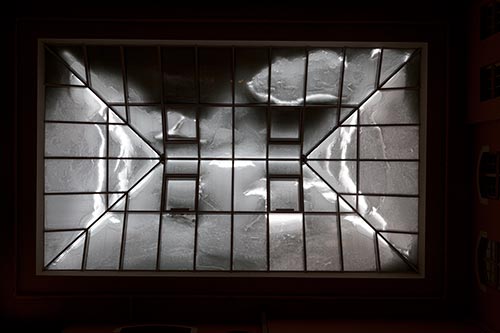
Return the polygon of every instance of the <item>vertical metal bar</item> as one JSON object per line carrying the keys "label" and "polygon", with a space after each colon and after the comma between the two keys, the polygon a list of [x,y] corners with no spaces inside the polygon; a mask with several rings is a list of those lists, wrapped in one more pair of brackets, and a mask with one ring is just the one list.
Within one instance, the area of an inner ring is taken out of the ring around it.
{"label": "vertical metal bar", "polygon": [[84,247],[82,257],[81,269],[82,271],[86,269],[87,260],[88,254],[89,241],[90,235],[89,229],[88,229],[86,230],[85,231],[85,236]]}
{"label": "vertical metal bar", "polygon": [[381,48],[381,52],[380,52],[377,70],[376,75],[376,80],[375,87],[376,89],[380,89],[381,86],[380,82],[381,72],[382,63],[384,48]]}
{"label": "vertical metal bar", "polygon": [[304,77],[303,98],[303,105],[300,109],[299,134],[300,146],[300,154],[301,162],[300,166],[299,189],[299,208],[301,212],[302,218],[303,247],[304,265],[304,271],[307,271],[307,249],[306,230],[306,226],[304,210],[304,204],[303,181],[303,167],[302,163],[304,162],[303,154],[304,138],[304,114],[306,107],[308,74],[309,46],[305,50],[306,56],[304,69],[305,71]]}
{"label": "vertical metal bar", "polygon": [[342,99],[343,83],[345,67],[346,52],[346,48],[344,46],[342,49],[343,56],[342,57],[342,65],[340,70],[339,81],[339,88],[337,102],[337,110],[338,114],[336,127],[337,126],[339,126],[342,119],[341,118],[341,111]]}
{"label": "vertical metal bar", "polygon": [[125,51],[123,46],[120,46],[121,63],[123,80],[124,97],[124,101],[126,110],[126,124],[130,124],[129,98],[128,93],[128,79],[126,67],[126,58]]}
{"label": "vertical metal bar", "polygon": [[376,271],[379,272],[381,271],[380,256],[379,249],[378,234],[376,231],[374,234],[374,245],[376,264]]}
{"label": "vertical metal bar", "polygon": [[87,86],[91,86],[91,79],[89,62],[88,55],[87,47],[84,43],[82,46],[84,55],[84,64],[85,68],[86,84]]}
{"label": "vertical metal bar", "polygon": [[199,59],[198,46],[195,46],[194,52],[195,60],[195,79],[197,99],[196,112],[196,126],[197,148],[198,153],[197,162],[197,175],[196,182],[195,205],[195,226],[194,239],[193,262],[193,270],[196,270],[197,247],[198,243],[198,233],[199,203],[200,181],[201,156],[200,151],[200,127],[199,123],[200,119],[199,111],[200,95],[199,69]]}
{"label": "vertical metal bar", "polygon": [[125,205],[123,218],[122,235],[122,239],[120,247],[120,249],[119,270],[123,270],[123,263],[126,239],[127,223],[128,217],[128,213],[129,197],[127,192],[125,199]]}
{"label": "vertical metal bar", "polygon": [[270,130],[270,113],[271,91],[271,75],[272,53],[272,49],[270,46],[268,49],[268,93],[266,113],[266,135],[267,139],[266,140],[266,202],[266,241],[267,271],[270,271],[270,208],[271,204],[270,191],[269,168],[269,152]]}
{"label": "vertical metal bar", "polygon": [[337,204],[336,202],[337,208],[337,223],[338,243],[339,252],[340,266],[340,270],[344,272],[344,265],[343,250],[341,222],[340,205],[340,195],[337,194]]}
{"label": "vertical metal bar", "polygon": [[235,49],[233,45],[230,51],[232,51],[231,74],[231,82],[232,104],[232,153],[231,184],[231,228],[230,235],[231,239],[230,248],[230,270],[233,271],[234,243],[234,174],[235,142],[235,138],[234,140],[235,132]]}

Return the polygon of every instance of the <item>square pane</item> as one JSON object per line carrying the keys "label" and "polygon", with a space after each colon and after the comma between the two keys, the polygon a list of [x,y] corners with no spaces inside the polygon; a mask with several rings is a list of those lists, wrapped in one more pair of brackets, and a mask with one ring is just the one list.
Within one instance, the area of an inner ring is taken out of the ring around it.
{"label": "square pane", "polygon": [[271,179],[270,182],[271,210],[274,211],[286,210],[297,211],[299,210],[299,183],[298,179]]}
{"label": "square pane", "polygon": [[196,180],[192,179],[167,179],[166,201],[167,199],[166,208],[168,210],[195,210],[196,184]]}

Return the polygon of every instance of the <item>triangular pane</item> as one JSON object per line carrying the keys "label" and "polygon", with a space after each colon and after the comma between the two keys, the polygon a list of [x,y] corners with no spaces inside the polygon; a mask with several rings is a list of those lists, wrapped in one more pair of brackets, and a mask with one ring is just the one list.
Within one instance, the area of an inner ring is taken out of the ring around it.
{"label": "triangular pane", "polygon": [[356,158],[357,128],[353,127],[338,127],[335,131],[328,136],[324,141],[309,154],[308,159],[352,159]]}
{"label": "triangular pane", "polygon": [[84,86],[83,82],[76,77],[67,67],[48,50],[45,50],[45,82],[51,84],[75,85]]}
{"label": "triangular pane", "polygon": [[129,107],[129,115],[130,113],[129,125],[137,131],[154,147],[159,151],[163,151],[163,142],[162,111],[161,107],[158,105],[156,106],[135,106]]}
{"label": "triangular pane", "polygon": [[134,184],[157,164],[159,160],[153,159],[114,159],[109,161],[109,189],[111,192],[116,191],[128,191]]}
{"label": "triangular pane", "polygon": [[304,200],[304,210],[309,212],[316,211],[324,211],[337,212],[337,194],[306,165],[303,165],[303,178]]}
{"label": "triangular pane", "polygon": [[50,47],[67,63],[69,67],[77,73],[81,78],[85,80],[86,76],[84,54],[82,46],[74,45],[54,45]]}
{"label": "triangular pane", "polygon": [[[112,124],[123,124],[127,123],[123,120],[125,119],[126,121],[126,111],[124,106],[112,106],[110,110],[109,111],[109,123]],[[121,118],[118,116],[119,114]]]}
{"label": "triangular pane", "polygon": [[159,165],[138,183],[130,192],[128,209],[129,211],[138,210],[158,211],[160,209],[163,169],[162,165]]}
{"label": "triangular pane", "polygon": [[80,235],[83,232],[79,230],[77,231],[67,231],[49,232],[45,232],[44,243],[44,264],[46,265],[50,263],[50,261],[60,254],[61,251]]}
{"label": "triangular pane", "polygon": [[304,140],[303,151],[308,152],[332,130],[337,125],[338,115],[338,108],[307,108],[304,112],[304,134],[303,132]]}
{"label": "triangular pane", "polygon": [[384,49],[383,54],[380,77],[380,84],[384,83],[387,79],[389,77],[393,74],[395,70],[408,60],[412,53],[414,49]]}
{"label": "triangular pane", "polygon": [[382,235],[404,256],[409,259],[412,264],[417,265],[418,263],[418,235],[414,234],[397,233],[393,233],[381,232],[381,236]]}
{"label": "triangular pane", "polygon": [[384,83],[383,88],[393,88],[416,87],[419,85],[420,67],[420,54],[414,56],[385,84]]}
{"label": "triangular pane", "polygon": [[396,253],[394,249],[390,247],[388,243],[378,234],[378,245],[379,249],[380,265],[381,271],[386,272],[399,272],[410,271],[411,267]]}
{"label": "triangular pane", "polygon": [[69,248],[58,256],[47,269],[52,270],[80,270],[82,266],[84,247],[86,237],[84,232]]}
{"label": "triangular pane", "polygon": [[119,268],[119,264],[121,249],[122,231],[123,227],[124,213],[118,213],[108,212],[91,227],[89,231],[89,238],[87,260],[86,265],[86,269],[104,269],[115,270]]}
{"label": "triangular pane", "polygon": [[129,127],[124,125],[109,125],[109,151],[110,157],[118,157],[122,158],[133,157],[145,157],[158,158],[159,156],[152,148]]}
{"label": "triangular pane", "polygon": [[329,184],[339,193],[356,193],[356,161],[345,161],[311,160],[306,163],[315,171]]}

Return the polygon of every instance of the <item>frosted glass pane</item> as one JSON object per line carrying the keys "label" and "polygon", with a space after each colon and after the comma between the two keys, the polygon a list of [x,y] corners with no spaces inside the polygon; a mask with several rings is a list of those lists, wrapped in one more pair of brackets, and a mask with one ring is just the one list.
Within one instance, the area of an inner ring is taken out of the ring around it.
{"label": "frosted glass pane", "polygon": [[343,253],[344,271],[372,271],[376,270],[375,246],[374,237],[374,232],[358,215],[341,215],[341,227],[342,239]]}
{"label": "frosted glass pane", "polygon": [[300,145],[296,145],[290,144],[291,145],[279,144],[270,144],[269,147],[269,158],[282,159],[300,159]]}
{"label": "frosted glass pane", "polygon": [[359,196],[359,207],[358,211],[376,228],[379,230],[388,230],[411,231],[416,232],[418,229],[418,198],[377,196]]}
{"label": "frosted glass pane", "polygon": [[127,119],[126,112],[126,110],[124,106],[113,106],[114,111],[110,110],[109,111],[108,113],[109,117],[109,123],[112,124],[125,124],[125,120]]}
{"label": "frosted glass pane", "polygon": [[303,179],[304,201],[304,211],[324,211],[337,212],[337,194],[313,172],[307,166],[303,166]]}
{"label": "frosted glass pane", "polygon": [[401,126],[393,127],[385,126],[383,127],[361,127],[360,132],[360,158],[367,159],[418,159],[419,155],[419,127],[415,126]]}
{"label": "frosted glass pane", "polygon": [[152,270],[156,269],[157,248],[159,227],[159,214],[136,214],[130,213],[127,218],[126,230],[123,265],[123,269],[140,270]]}
{"label": "frosted glass pane", "polygon": [[300,109],[296,108],[275,108],[271,110],[271,128],[270,137],[273,139],[299,139],[300,135],[299,129],[300,115]]}
{"label": "frosted glass pane", "polygon": [[387,240],[389,242],[405,257],[412,263],[417,266],[418,260],[418,235],[414,234],[394,233],[381,233]]}
{"label": "frosted glass pane", "polygon": [[[271,79],[271,103],[283,105],[299,105],[303,103],[304,94],[305,64],[306,55],[305,50],[301,49],[285,48],[287,49],[272,49]],[[261,70],[252,80],[256,85],[262,89],[263,83],[267,78]],[[261,91],[256,89],[257,92]]]}
{"label": "frosted glass pane", "polygon": [[313,150],[309,156],[310,159],[356,159],[357,131],[356,127],[339,127],[321,143],[318,147]]}
{"label": "frosted glass pane", "polygon": [[197,174],[198,172],[198,161],[194,160],[175,160],[169,159],[167,160],[166,161],[166,173],[169,174]]}
{"label": "frosted glass pane", "polygon": [[267,145],[267,129],[266,108],[252,107],[239,107],[235,109],[235,135],[234,142],[235,157],[246,157],[250,158],[254,157],[258,157],[262,158],[266,156]]}
{"label": "frosted glass pane", "polygon": [[339,205],[340,211],[341,213],[348,212],[354,212],[354,208],[358,207],[357,206],[357,196],[355,195],[346,195],[344,194],[339,197]]}
{"label": "frosted glass pane", "polygon": [[360,191],[364,193],[411,194],[418,194],[418,162],[360,162]]}
{"label": "frosted glass pane", "polygon": [[157,158],[158,154],[128,126],[120,125],[109,125],[109,151],[110,157],[119,157],[123,158],[130,157],[150,157]]}
{"label": "frosted glass pane", "polygon": [[406,264],[402,258],[395,252],[383,238],[378,235],[378,242],[380,261],[380,265],[381,271],[386,272],[402,272],[410,270],[410,266]]}
{"label": "frosted glass pane", "polygon": [[274,211],[283,209],[290,210],[299,211],[299,195],[298,188],[299,184],[298,180],[288,180],[280,179],[278,180],[270,180],[270,190],[271,210]]}
{"label": "frosted glass pane", "polygon": [[167,120],[168,136],[169,138],[190,139],[196,139],[197,135],[196,122],[196,109],[193,107],[177,107],[173,108],[167,108]]}
{"label": "frosted glass pane", "polygon": [[195,210],[196,184],[196,180],[180,179],[167,179],[166,205],[166,209],[169,210],[174,209],[191,210]]}
{"label": "frosted glass pane", "polygon": [[45,192],[95,192],[104,191],[106,187],[106,160],[86,159],[51,159],[45,161]]}
{"label": "frosted glass pane", "polygon": [[156,211],[160,209],[163,166],[159,165],[138,183],[130,192],[128,210],[147,210]]}
{"label": "frosted glass pane", "polygon": [[48,83],[58,84],[75,85],[83,85],[82,81],[81,81],[58,59],[49,51],[45,51],[45,82]]}
{"label": "frosted glass pane", "polygon": [[111,103],[117,103],[124,102],[124,94],[122,68],[121,52],[119,47],[115,46],[87,46],[87,52],[90,69],[90,79],[92,87],[103,97],[106,102]]}
{"label": "frosted glass pane", "polygon": [[105,195],[101,194],[87,194],[83,195],[45,195],[45,230],[56,229],[63,229],[84,228],[94,221],[105,211],[106,207]]}
{"label": "frosted glass pane", "polygon": [[129,102],[155,103],[159,103],[161,99],[161,91],[162,87],[160,67],[159,50],[157,47],[125,47],[128,93]]}
{"label": "frosted glass pane", "polygon": [[343,125],[354,125],[357,123],[352,124],[351,122],[353,121],[347,121],[347,119],[352,120],[353,117],[352,116],[357,112],[352,112],[355,110],[352,108],[346,108],[342,107],[340,113],[340,124]]}
{"label": "frosted glass pane", "polygon": [[412,49],[384,49],[383,52],[380,77],[380,83],[382,84],[390,76],[396,71],[396,69],[409,59],[413,51]]}
{"label": "frosted glass pane", "polygon": [[265,211],[266,209],[267,186],[266,177],[266,163],[263,161],[234,161],[234,211]]}
{"label": "frosted glass pane", "polygon": [[83,232],[81,231],[60,231],[58,232],[45,232],[44,237],[44,265],[47,265],[57,256],[72,242]]}
{"label": "frosted glass pane", "polygon": [[265,214],[261,214],[257,215],[234,215],[233,268],[235,270],[267,270],[267,261],[266,230],[267,220]]}
{"label": "frosted glass pane", "polygon": [[45,87],[45,119],[55,121],[81,121],[102,122],[106,122],[107,110],[106,105],[95,96],[88,88],[68,87]]}
{"label": "frosted glass pane", "polygon": [[375,90],[376,86],[376,82],[375,81],[380,53],[380,49],[350,49],[346,49],[344,75],[344,80],[342,94],[342,103],[356,104],[359,103]]}
{"label": "frosted glass pane", "polygon": [[302,214],[290,214],[274,213],[269,215],[270,253],[270,270],[275,271],[300,271],[304,270],[303,232]]}
{"label": "frosted glass pane", "polygon": [[91,157],[104,157],[106,154],[106,129],[105,125],[69,124],[45,123],[45,156],[62,156]]}
{"label": "frosted glass pane", "polygon": [[343,62],[343,53],[341,49],[317,49],[309,51],[308,64],[307,91],[306,100],[308,104],[319,103],[337,103],[339,90],[340,72]]}
{"label": "frosted glass pane", "polygon": [[159,151],[163,152],[163,139],[162,116],[161,106],[149,106],[129,107],[130,121],[131,126],[139,132],[147,141]]}
{"label": "frosted glass pane", "polygon": [[167,270],[193,270],[194,248],[195,222],[195,215],[164,214],[162,218],[160,265],[160,269]]}
{"label": "frosted glass pane", "polygon": [[226,161],[215,160],[211,161],[201,161],[200,179],[199,200],[199,209],[209,211],[227,211],[231,210],[231,179],[230,175],[232,166],[232,161]]}
{"label": "frosted glass pane", "polygon": [[272,161],[268,161],[269,170],[269,174],[272,175],[300,175],[300,173],[301,165],[299,161],[274,161],[270,160]]}
{"label": "frosted glass pane", "polygon": [[69,248],[58,256],[47,269],[52,270],[80,270],[82,267],[83,256],[85,239],[85,233],[83,233]]}
{"label": "frosted glass pane", "polygon": [[189,158],[187,157],[197,158],[198,156],[198,145],[196,144],[187,144],[175,143],[171,143],[166,145],[166,153],[167,157],[172,158]]}
{"label": "frosted glass pane", "polygon": [[200,102],[217,103],[232,103],[232,79],[231,75],[232,57],[232,52],[231,48],[198,48]]}
{"label": "frosted glass pane", "polygon": [[84,54],[82,46],[76,45],[51,45],[50,48],[56,52],[64,61],[67,65],[83,78],[85,79],[86,75],[84,58]]}
{"label": "frosted glass pane", "polygon": [[311,215],[307,214],[305,218],[306,238],[307,268],[310,271],[337,271],[341,269],[340,262],[339,238],[337,224],[337,215]]}
{"label": "frosted glass pane", "polygon": [[419,92],[415,90],[389,90],[385,91],[378,91],[365,103],[360,108],[360,118],[361,124],[404,124],[406,123],[415,124],[419,122]]}
{"label": "frosted glass pane", "polygon": [[316,161],[312,160],[308,161],[308,165],[322,177],[338,192],[343,193],[356,193],[356,161]]}
{"label": "frosted glass pane", "polygon": [[201,155],[203,157],[230,157],[232,154],[232,110],[230,107],[208,107],[200,109],[200,133]]}
{"label": "frosted glass pane", "polygon": [[230,268],[231,225],[231,215],[217,215],[199,215],[198,226],[197,246],[196,265],[196,270],[229,270]]}
{"label": "frosted glass pane", "polygon": [[[235,103],[266,103],[268,99],[268,50],[264,48],[235,48]],[[258,80],[254,81],[251,79],[258,73],[260,73]]]}
{"label": "frosted glass pane", "polygon": [[162,49],[163,58],[163,62],[165,93],[168,101],[179,102],[197,102],[197,93],[195,75],[196,71],[195,48],[191,47],[167,47]]}
{"label": "frosted glass pane", "polygon": [[89,239],[86,269],[115,270],[119,268],[120,253],[123,223],[123,213],[107,213],[89,229],[89,233],[90,239]]}
{"label": "frosted glass pane", "polygon": [[415,87],[419,86],[420,66],[420,56],[416,55],[409,60],[408,63],[403,66],[383,87],[386,88]]}
{"label": "frosted glass pane", "polygon": [[110,211],[123,211],[125,210],[125,206],[127,199],[128,195],[127,195],[123,193],[114,193],[108,195],[109,199],[109,203]]}
{"label": "frosted glass pane", "polygon": [[158,160],[140,159],[112,159],[108,161],[109,169],[109,191],[127,191],[131,187],[158,163]]}
{"label": "frosted glass pane", "polygon": [[307,108],[304,112],[304,138],[303,149],[306,154],[317,144],[336,126],[338,117],[338,108]]}

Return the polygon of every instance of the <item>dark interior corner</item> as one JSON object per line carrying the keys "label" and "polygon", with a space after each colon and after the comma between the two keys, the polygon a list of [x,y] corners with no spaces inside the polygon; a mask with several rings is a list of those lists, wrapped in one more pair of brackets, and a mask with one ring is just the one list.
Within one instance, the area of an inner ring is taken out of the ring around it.
{"label": "dark interior corner", "polygon": [[[471,1],[417,2],[403,5],[395,0],[366,5],[317,6],[304,8],[292,7],[202,8],[170,7],[145,4],[141,7],[98,6],[70,7],[66,4],[46,6],[42,3],[18,6],[5,21],[7,57],[5,75],[7,104],[4,109],[2,149],[7,183],[3,201],[7,213],[0,228],[2,261],[0,314],[3,321],[21,329],[60,332],[111,332],[127,326],[154,325],[144,331],[159,332],[159,325],[173,325],[199,328],[198,332],[476,332],[500,332],[500,265],[500,233],[499,166],[491,168],[494,158],[488,157],[490,166],[482,168],[479,164],[483,152],[500,153],[500,107],[498,67],[500,63],[499,2],[494,0]],[[34,267],[36,202],[35,191],[37,82],[36,78],[37,42],[38,38],[99,39],[334,41],[365,41],[428,42],[429,59],[427,192],[434,196],[427,203],[426,258],[429,268],[424,279],[410,282],[390,279],[349,279],[205,277],[94,277],[36,276]],[[164,327],[164,332],[183,332],[183,328]],[[134,332],[129,328],[121,332]]]}

